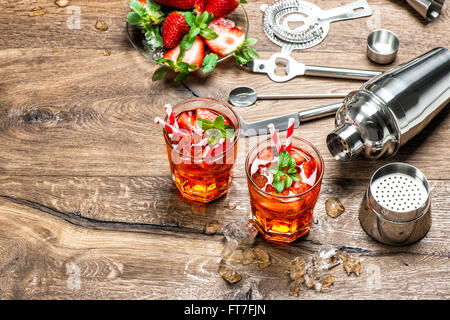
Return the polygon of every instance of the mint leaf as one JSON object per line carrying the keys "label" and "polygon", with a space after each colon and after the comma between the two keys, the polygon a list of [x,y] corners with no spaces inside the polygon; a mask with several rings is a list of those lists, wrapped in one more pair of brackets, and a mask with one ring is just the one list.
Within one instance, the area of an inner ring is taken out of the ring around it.
{"label": "mint leaf", "polygon": [[162,79],[166,74],[170,68],[167,66],[163,66],[159,68],[158,68],[154,73],[152,77],[152,81],[157,81]]}
{"label": "mint leaf", "polygon": [[285,187],[286,189],[290,187],[291,186],[293,182],[293,178],[291,176],[287,175],[285,175]]}
{"label": "mint leaf", "polygon": [[196,121],[197,125],[203,130],[205,131],[213,128],[214,126],[212,122],[206,119],[197,118]]}
{"label": "mint leaf", "polygon": [[218,115],[220,116],[217,116],[214,122],[214,127],[218,129],[223,129],[224,127],[224,120],[222,115]]}
{"label": "mint leaf", "polygon": [[279,165],[279,170],[281,171],[286,167],[287,167],[290,156],[288,152],[285,150],[281,152],[278,159]]}
{"label": "mint leaf", "polygon": [[227,139],[231,139],[233,138],[235,133],[234,129],[229,129],[221,131],[223,133],[222,137],[226,138]]}
{"label": "mint leaf", "polygon": [[213,145],[217,143],[220,139],[221,138],[221,134],[220,131],[214,128],[210,129],[205,132],[207,133],[209,137],[208,142],[209,145]]}
{"label": "mint leaf", "polygon": [[200,32],[203,37],[207,39],[216,39],[218,36],[218,34],[213,30],[209,28],[204,28],[206,29],[201,30],[201,32]]}
{"label": "mint leaf", "polygon": [[184,17],[187,24],[191,27],[193,27],[195,23],[196,18],[195,17],[193,13],[189,12],[190,11],[184,13]]}
{"label": "mint leaf", "polygon": [[292,169],[288,169],[286,173],[291,175],[297,173],[296,169],[294,168],[290,168]]}
{"label": "mint leaf", "polygon": [[299,173],[294,173],[296,174],[290,174],[290,176],[293,180],[294,181],[300,181],[300,177]]}
{"label": "mint leaf", "polygon": [[294,158],[293,157],[289,157],[288,163],[287,166],[288,170],[289,170],[293,169],[296,173],[297,171],[295,170],[296,164],[296,162]]}
{"label": "mint leaf", "polygon": [[276,183],[274,180],[273,185],[277,193],[281,193],[284,189],[285,185],[285,182],[283,180],[279,179]]}
{"label": "mint leaf", "polygon": [[175,78],[175,81],[178,82],[185,80],[189,74],[189,71],[184,71],[180,72]]}
{"label": "mint leaf", "polygon": [[275,175],[278,171],[278,167],[274,166],[273,166],[269,168],[269,172]]}
{"label": "mint leaf", "polygon": [[[218,59],[218,55],[214,53],[209,53],[211,54],[206,55],[203,61],[202,65],[202,69],[204,73],[207,73],[212,71],[215,67],[217,63]],[[231,125],[230,127],[232,128]],[[227,129],[226,127],[225,129]]]}

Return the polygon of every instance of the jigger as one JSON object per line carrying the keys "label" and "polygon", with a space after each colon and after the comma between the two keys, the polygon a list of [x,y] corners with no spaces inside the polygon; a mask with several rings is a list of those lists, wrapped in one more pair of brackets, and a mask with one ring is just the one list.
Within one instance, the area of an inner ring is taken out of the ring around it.
{"label": "jigger", "polygon": [[428,21],[431,21],[438,17],[440,13],[445,0],[406,0],[406,2],[424,18]]}

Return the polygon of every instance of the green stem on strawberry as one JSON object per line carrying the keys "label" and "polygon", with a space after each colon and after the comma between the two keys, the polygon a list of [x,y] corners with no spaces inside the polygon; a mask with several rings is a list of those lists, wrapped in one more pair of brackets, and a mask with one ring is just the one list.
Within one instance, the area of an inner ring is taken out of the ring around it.
{"label": "green stem on strawberry", "polygon": [[260,57],[258,53],[251,45],[254,45],[257,41],[257,39],[251,38],[247,38],[233,53],[234,57],[240,65],[244,65],[249,62]]}
{"label": "green stem on strawberry", "polygon": [[160,9],[161,7],[157,4],[151,0],[147,0],[146,5],[143,5],[140,1],[136,0],[130,0],[130,7],[133,11],[128,13],[127,18],[127,22],[138,27],[145,35],[146,40],[151,50],[152,50],[163,45],[162,40],[159,29],[159,24],[163,21],[164,15]]}

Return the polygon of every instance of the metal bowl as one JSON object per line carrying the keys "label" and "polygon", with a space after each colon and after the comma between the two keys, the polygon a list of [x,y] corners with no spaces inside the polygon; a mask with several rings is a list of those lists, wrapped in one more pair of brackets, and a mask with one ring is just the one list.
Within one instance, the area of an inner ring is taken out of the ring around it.
{"label": "metal bowl", "polygon": [[[127,35],[128,39],[134,48],[143,56],[153,63],[160,58],[162,58],[166,50],[162,47],[152,50],[148,46],[144,35],[139,28],[126,22],[126,27]],[[244,32],[246,37],[248,32],[249,26],[249,22],[248,17],[246,11],[243,6],[240,5],[234,12],[226,18],[235,22],[236,26]],[[218,63],[219,63],[231,57],[232,55],[231,53],[230,55],[219,57]]]}
{"label": "metal bowl", "polygon": [[367,55],[369,59],[376,63],[383,64],[387,64],[393,62],[396,58],[399,47],[399,40],[396,34],[388,30],[380,29],[374,31],[370,33],[367,39]]}

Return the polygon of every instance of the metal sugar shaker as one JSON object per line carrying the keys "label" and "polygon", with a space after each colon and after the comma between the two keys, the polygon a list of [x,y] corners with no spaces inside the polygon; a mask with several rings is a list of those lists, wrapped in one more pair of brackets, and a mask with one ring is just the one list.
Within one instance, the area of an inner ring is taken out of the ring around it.
{"label": "metal sugar shaker", "polygon": [[398,246],[411,244],[418,241],[426,235],[430,228],[431,224],[431,211],[430,188],[427,180],[420,170],[412,166],[405,163],[390,163],[378,169],[372,176],[359,212],[359,219],[362,226],[366,233],[379,242],[390,245]]}

